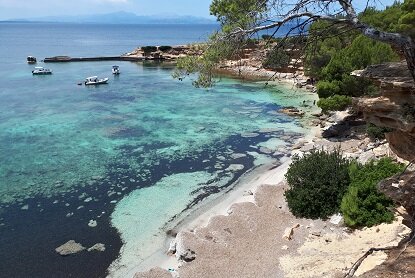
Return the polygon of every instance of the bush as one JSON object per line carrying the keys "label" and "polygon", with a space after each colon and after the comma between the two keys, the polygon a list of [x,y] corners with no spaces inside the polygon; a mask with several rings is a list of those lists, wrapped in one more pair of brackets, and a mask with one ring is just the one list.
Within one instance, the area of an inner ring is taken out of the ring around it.
{"label": "bush", "polygon": [[273,69],[279,69],[288,65],[290,61],[290,58],[284,50],[280,48],[275,48],[268,52],[266,57],[264,61],[263,62],[263,66],[264,68]]}
{"label": "bush", "polygon": [[158,49],[163,52],[166,52],[172,49],[172,47],[170,46],[159,46],[159,48]]}
{"label": "bush", "polygon": [[155,52],[157,51],[157,47],[155,46],[144,46],[140,48],[142,49],[141,50],[145,53],[150,53]]}
{"label": "bush", "polygon": [[379,139],[385,139],[385,133],[390,132],[393,130],[389,128],[387,128],[379,127],[373,124],[369,123],[368,123],[366,127],[366,131],[368,135],[372,140]]}
{"label": "bush", "polygon": [[331,96],[340,94],[341,89],[340,88],[340,82],[338,81],[319,81],[317,84],[317,93],[320,98],[327,98]]}
{"label": "bush", "polygon": [[321,108],[323,113],[326,113],[330,111],[341,111],[345,109],[352,104],[352,98],[347,96],[340,95],[336,95],[326,98],[322,98],[317,102],[317,106]]}
{"label": "bush", "polygon": [[393,219],[393,213],[387,208],[393,205],[393,202],[382,193],[377,190],[377,184],[382,180],[398,173],[403,170],[403,166],[395,163],[389,158],[383,158],[378,161],[372,161],[365,165],[362,165],[355,162],[350,165],[349,171],[351,182],[350,186],[341,203],[341,211],[343,214],[346,226],[354,227],[373,226],[385,222],[390,223]]}
{"label": "bush", "polygon": [[308,154],[306,154],[302,157],[294,156],[291,165],[285,176],[291,188],[285,192],[285,197],[291,212],[298,217],[305,217],[314,219],[319,218],[326,218],[334,213],[338,212],[342,198],[349,184],[349,161],[345,158],[343,158],[339,150],[330,153],[323,151],[313,150]]}

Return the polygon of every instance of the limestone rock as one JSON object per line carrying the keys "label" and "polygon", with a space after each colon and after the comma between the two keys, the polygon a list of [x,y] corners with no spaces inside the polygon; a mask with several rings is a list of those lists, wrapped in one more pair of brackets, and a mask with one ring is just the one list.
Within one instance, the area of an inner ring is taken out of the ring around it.
{"label": "limestone rock", "polygon": [[360,98],[355,103],[356,110],[362,113],[366,121],[381,127],[391,128],[393,131],[386,134],[390,147],[397,155],[409,161],[415,159],[415,97],[415,84],[407,67],[408,66],[403,62],[398,63],[386,63],[379,65],[370,66],[364,70],[353,74],[365,77],[370,79],[381,88],[380,93],[382,95],[374,98]]}
{"label": "limestone rock", "polygon": [[84,248],[80,243],[77,243],[73,240],[69,240],[69,241],[62,245],[56,248],[55,251],[61,255],[61,256],[65,256],[77,253],[82,251],[85,250],[85,246]]}
{"label": "limestone rock", "polygon": [[195,260],[196,256],[196,254],[193,250],[187,249],[186,248],[185,252],[182,252],[179,257],[179,260],[186,262],[190,262],[194,260]]}

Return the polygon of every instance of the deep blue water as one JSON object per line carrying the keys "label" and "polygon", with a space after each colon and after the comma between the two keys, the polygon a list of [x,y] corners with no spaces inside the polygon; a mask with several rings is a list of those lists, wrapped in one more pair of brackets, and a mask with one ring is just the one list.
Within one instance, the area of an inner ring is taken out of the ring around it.
{"label": "deep blue water", "polygon": [[[229,188],[236,179],[255,165],[272,161],[280,157],[278,153],[269,154],[258,151],[261,144],[272,149],[289,144],[303,132],[294,119],[275,112],[282,106],[297,104],[307,97],[285,88],[265,88],[261,85],[225,79],[209,90],[193,88],[191,80],[179,81],[171,78],[172,66],[154,63],[120,63],[121,76],[111,76],[111,62],[93,62],[38,65],[50,67],[54,73],[50,76],[32,76],[33,65],[26,64],[26,56],[33,55],[39,60],[54,55],[85,56],[119,55],[142,45],[172,45],[203,41],[216,25],[117,25],[37,24],[5,23],[0,25],[0,142],[0,271],[3,277],[104,277],[110,264],[118,257],[122,243],[135,238],[145,251],[152,248],[147,239],[155,234],[164,232],[159,227],[184,210],[190,209],[208,197]],[[62,257],[53,250],[71,238],[87,247],[97,243],[105,243],[106,252],[82,252],[74,256]],[[91,75],[108,76],[110,80],[108,85],[93,87],[77,86],[78,82]],[[124,215],[135,215],[141,219],[152,216],[133,227],[138,234],[126,230]],[[233,172],[227,168],[232,164],[242,164],[244,168]],[[128,206],[138,197],[143,206]],[[98,226],[94,228],[88,226],[89,220],[97,220]],[[257,137],[244,137],[244,133],[259,133]],[[168,201],[170,206],[164,206],[156,200]],[[247,155],[234,157],[235,153]],[[285,135],[285,141],[278,140]],[[146,199],[154,201],[145,204]]]}

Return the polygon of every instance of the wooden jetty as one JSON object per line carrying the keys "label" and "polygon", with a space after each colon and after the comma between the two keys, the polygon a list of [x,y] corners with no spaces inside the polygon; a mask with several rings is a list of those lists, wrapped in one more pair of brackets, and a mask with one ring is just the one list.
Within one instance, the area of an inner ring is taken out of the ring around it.
{"label": "wooden jetty", "polygon": [[151,61],[162,61],[167,60],[163,57],[156,57],[158,58],[153,57],[133,56],[123,56],[91,57],[78,57],[60,56],[57,56],[53,57],[49,57],[44,59],[43,62],[48,63],[54,63],[73,62],[77,62],[98,61],[128,61],[137,62],[150,60]]}

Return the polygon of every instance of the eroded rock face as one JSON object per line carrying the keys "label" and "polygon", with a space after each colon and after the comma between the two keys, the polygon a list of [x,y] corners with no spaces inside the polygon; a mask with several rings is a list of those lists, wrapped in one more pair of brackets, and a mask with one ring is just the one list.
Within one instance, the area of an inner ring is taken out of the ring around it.
{"label": "eroded rock face", "polygon": [[415,171],[408,171],[403,174],[398,174],[392,177],[381,182],[378,186],[379,190],[392,199],[396,203],[404,207],[410,216],[414,217],[415,213]]}
{"label": "eroded rock face", "polygon": [[401,62],[399,63],[388,63],[371,66],[362,71],[355,71],[354,75],[370,78],[380,87],[380,96],[373,98],[361,98],[355,103],[358,110],[363,113],[365,120],[380,127],[392,128],[394,130],[386,135],[390,145],[397,155],[407,160],[411,160],[415,159],[415,83],[410,74],[405,63]]}

